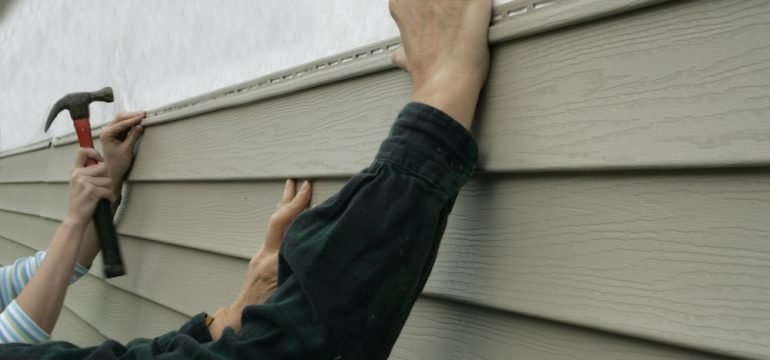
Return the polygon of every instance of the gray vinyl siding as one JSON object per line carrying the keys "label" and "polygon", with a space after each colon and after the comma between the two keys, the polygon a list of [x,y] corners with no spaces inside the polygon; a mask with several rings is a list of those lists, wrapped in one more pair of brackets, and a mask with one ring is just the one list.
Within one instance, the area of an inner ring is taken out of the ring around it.
{"label": "gray vinyl siding", "polygon": [[[489,35],[495,45],[489,84],[481,99],[475,134],[481,149],[480,171],[461,192],[450,219],[434,271],[395,348],[392,359],[669,359],[770,358],[770,176],[770,1],[746,1],[615,1],[557,1],[549,7],[494,24]],[[91,345],[108,337],[123,341],[161,334],[201,311],[213,312],[237,294],[248,260],[257,249],[286,177],[315,178],[314,204],[330,197],[354,173],[368,164],[411,91],[408,75],[386,65],[387,54],[369,57],[293,80],[274,82],[268,77],[152,111],[117,221],[129,274],[104,281],[98,258],[90,274],[70,289],[62,322],[70,331],[57,330],[56,337]],[[67,175],[77,145],[65,138],[0,157],[0,263],[45,247],[66,209]]]}

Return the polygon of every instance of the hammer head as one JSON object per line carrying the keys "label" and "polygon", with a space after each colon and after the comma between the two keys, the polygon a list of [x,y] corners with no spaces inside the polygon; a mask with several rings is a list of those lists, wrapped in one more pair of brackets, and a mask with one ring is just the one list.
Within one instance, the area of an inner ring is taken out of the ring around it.
{"label": "hammer head", "polygon": [[55,103],[50,112],[44,129],[47,131],[58,114],[60,112],[65,109],[69,111],[72,119],[89,118],[89,104],[94,101],[111,102],[113,101],[113,93],[111,87],[106,87],[102,89],[94,92],[71,93],[65,96]]}

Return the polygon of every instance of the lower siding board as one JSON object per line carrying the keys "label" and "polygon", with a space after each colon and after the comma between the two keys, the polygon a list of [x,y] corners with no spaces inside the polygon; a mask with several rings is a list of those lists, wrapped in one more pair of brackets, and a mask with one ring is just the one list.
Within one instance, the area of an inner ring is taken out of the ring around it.
{"label": "lower siding board", "polygon": [[519,315],[422,297],[416,304],[389,359],[396,360],[474,359],[502,360],[513,359],[540,360],[613,360],[617,359],[650,360],[668,359],[673,360],[716,360],[729,358],[639,340]]}
{"label": "lower siding board", "polygon": [[[633,335],[709,349],[723,348],[740,355],[770,354],[764,339],[770,336],[770,328],[763,319],[769,319],[770,253],[766,239],[770,226],[764,216],[770,211],[770,177],[767,170],[708,171],[604,173],[572,173],[537,175],[482,176],[475,179],[461,192],[450,220],[433,273],[425,292],[494,307]],[[135,183],[120,230],[140,237],[214,250],[218,248],[246,259],[253,254],[283,182]],[[343,181],[326,180],[316,183],[317,199],[323,199],[343,185]],[[219,240],[222,233],[232,234],[231,238]]]}
{"label": "lower siding board", "polygon": [[40,250],[46,249],[60,222],[42,218],[38,216],[0,210],[0,236],[17,242],[29,248]]}
{"label": "lower siding board", "polygon": [[[619,359],[637,359],[718,360],[717,356],[680,349],[538,319],[428,298],[421,298],[416,304],[390,359],[464,359],[473,358],[496,359],[583,359],[590,360]],[[152,337],[177,327],[187,318],[168,311],[163,311],[155,304],[116,289],[91,276],[86,276],[70,289],[60,322],[54,334],[55,339],[70,341],[83,346],[98,344],[108,336],[124,343],[136,337]],[[0,261],[7,263],[18,257],[33,253],[33,250],[2,238],[0,246],[3,257]]]}
{"label": "lower siding board", "polygon": [[[724,171],[638,172],[624,173],[577,173],[476,177],[460,194],[450,221],[437,262],[425,292],[497,308],[666,342],[748,356],[770,353],[764,341],[770,331],[763,319],[769,318],[770,254],[766,239],[770,226],[763,218],[770,210],[770,178],[766,170]],[[209,277],[222,282],[211,286],[235,290],[245,261],[258,249],[263,230],[284,181],[263,182],[132,183],[118,230],[125,233],[130,277],[115,281],[115,285],[176,309],[188,315],[220,306],[229,296],[203,296],[201,303],[180,301],[160,290],[194,287],[195,278]],[[0,211],[0,224],[16,225],[8,232],[45,246],[56,225],[53,221]],[[344,184],[343,180],[323,180],[316,184],[316,199],[322,200]],[[190,284],[159,286],[154,278],[157,272]],[[195,258],[189,265],[168,265],[160,260],[167,256]],[[233,258],[209,253],[216,250],[237,255]],[[18,224],[26,224],[29,234],[20,231]],[[203,250],[182,249],[172,243]]]}
{"label": "lower siding board", "polygon": [[108,339],[91,325],[65,306],[62,310],[58,321],[52,335],[53,340],[58,341],[65,341],[70,342],[79,346],[93,346],[99,344]]}
{"label": "lower siding board", "polygon": [[[109,284],[132,293],[137,294],[189,316],[202,312],[212,313],[219,308],[232,302],[238,294],[247,268],[248,260],[215,254],[198,250],[124,236],[120,236],[120,243],[127,272],[126,275],[106,280]],[[91,272],[96,277],[103,277],[102,260],[100,255],[94,262]]]}

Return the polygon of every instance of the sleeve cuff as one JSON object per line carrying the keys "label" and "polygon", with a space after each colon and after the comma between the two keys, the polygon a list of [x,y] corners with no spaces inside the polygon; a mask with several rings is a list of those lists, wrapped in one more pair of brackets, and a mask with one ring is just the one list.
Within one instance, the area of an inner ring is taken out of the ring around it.
{"label": "sleeve cuff", "polygon": [[[86,267],[76,262],[73,272],[73,274],[69,280],[69,284],[72,284],[85,275],[89,272],[89,268]],[[42,264],[43,261],[46,255],[46,251],[40,251],[35,255],[38,260],[38,264]]]}
{"label": "sleeve cuff", "polygon": [[84,276],[89,272],[89,268],[86,267],[78,263],[76,263],[72,277],[70,279],[69,283],[71,284],[75,282],[79,279]]}
{"label": "sleeve cuff", "polygon": [[38,344],[46,342],[50,340],[50,335],[38,326],[18,305],[14,299],[0,316],[0,336],[4,342],[12,342],[34,344]]}
{"label": "sleeve cuff", "polygon": [[207,326],[206,321],[207,315],[204,313],[199,313],[181,327],[179,331],[181,333],[186,334],[194,339],[199,343],[205,343],[213,341]]}
{"label": "sleeve cuff", "polygon": [[475,169],[478,158],[478,147],[468,130],[444,112],[426,104],[413,102],[406,105],[399,115],[388,137],[381,146],[376,159],[396,164],[408,171],[427,180],[451,195],[455,195],[468,180]]}

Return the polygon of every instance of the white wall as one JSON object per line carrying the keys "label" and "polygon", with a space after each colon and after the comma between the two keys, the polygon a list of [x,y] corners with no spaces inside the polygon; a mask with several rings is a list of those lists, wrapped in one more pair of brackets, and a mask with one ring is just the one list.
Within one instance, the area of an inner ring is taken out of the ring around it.
{"label": "white wall", "polygon": [[[47,138],[42,129],[50,107],[59,98],[68,92],[93,90],[109,85],[115,89],[115,104],[92,106],[92,123],[96,125],[104,122],[116,112],[128,109],[149,109],[225,86],[397,35],[397,29],[388,15],[386,0],[292,0],[213,0],[205,1],[171,0],[159,2],[82,0],[74,1],[31,1],[9,0],[0,19],[0,81],[3,91],[0,101],[0,152]],[[73,131],[64,113],[55,121],[50,134],[58,136]]]}

